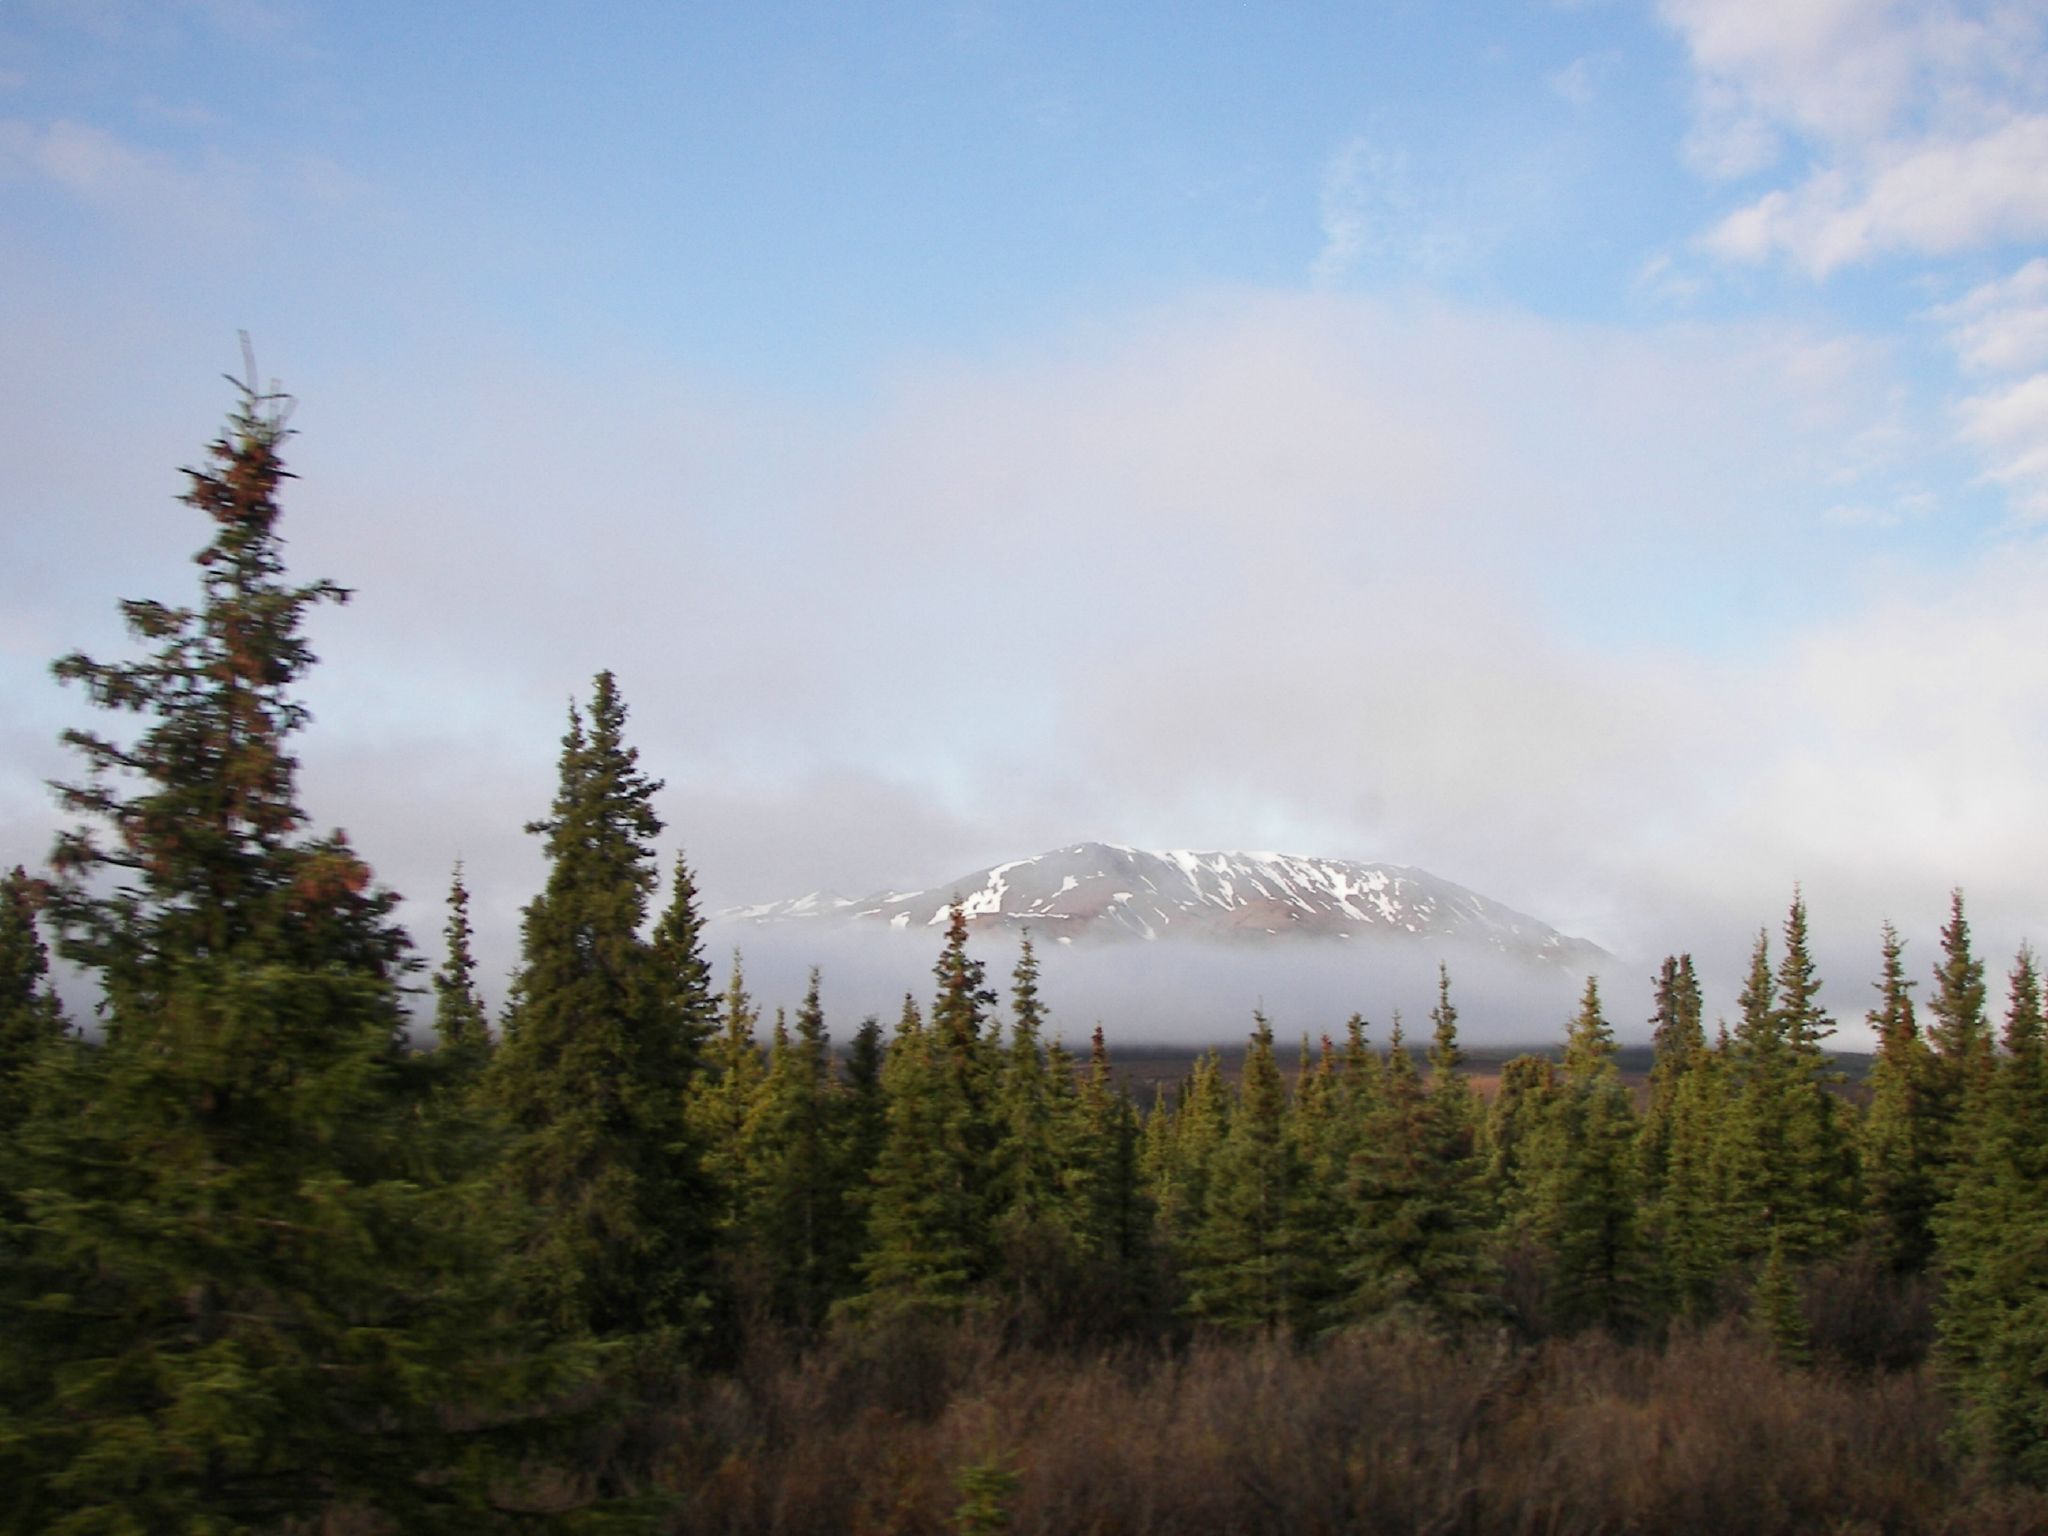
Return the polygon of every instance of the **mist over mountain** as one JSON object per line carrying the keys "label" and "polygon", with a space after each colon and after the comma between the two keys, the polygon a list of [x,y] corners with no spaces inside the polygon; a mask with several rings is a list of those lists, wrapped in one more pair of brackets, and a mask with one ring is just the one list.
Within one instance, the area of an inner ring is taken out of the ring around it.
{"label": "mist over mountain", "polygon": [[[1041,954],[1044,992],[1071,1036],[1103,1023],[1114,1037],[1198,1042],[1234,1039],[1262,1007],[1283,1032],[1334,1032],[1356,1010],[1384,1031],[1400,1009],[1412,1034],[1425,1033],[1440,963],[1450,968],[1462,1032],[1474,1040],[1542,1040],[1558,1031],[1587,975],[1622,969],[1601,947],[1425,871],[1393,865],[1268,853],[1143,849],[1086,841],[985,868],[925,889],[852,898],[824,891],[715,914],[711,942],[742,950],[752,990],[770,1006],[794,998],[812,964],[823,971],[827,1002],[844,1021],[872,1011],[891,1018],[906,991],[922,999],[948,911],[959,900],[994,985],[1004,981],[1027,932]],[[1636,1008],[1630,998],[1612,1011],[1625,1035]]]}

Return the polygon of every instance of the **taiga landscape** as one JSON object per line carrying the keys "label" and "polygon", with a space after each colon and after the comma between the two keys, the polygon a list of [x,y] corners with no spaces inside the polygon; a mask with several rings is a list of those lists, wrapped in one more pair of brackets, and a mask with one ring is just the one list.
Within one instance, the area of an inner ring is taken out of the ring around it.
{"label": "taiga landscape", "polygon": [[320,1536],[531,1531],[902,1535],[2024,1533],[2048,1529],[2048,1022],[2034,947],[2047,906],[2048,15],[2000,1],[1032,10],[998,1],[752,14],[628,5],[601,19],[274,0],[97,0],[0,14],[0,368],[10,473],[0,591],[0,1533]]}

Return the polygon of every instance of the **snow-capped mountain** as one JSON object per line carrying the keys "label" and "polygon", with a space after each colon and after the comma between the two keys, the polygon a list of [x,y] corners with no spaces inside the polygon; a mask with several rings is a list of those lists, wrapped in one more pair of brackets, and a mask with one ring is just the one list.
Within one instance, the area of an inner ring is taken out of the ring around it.
{"label": "snow-capped mountain", "polygon": [[1449,941],[1575,973],[1595,968],[1610,958],[1603,949],[1426,872],[1406,867],[1269,853],[1154,851],[1092,841],[991,867],[924,891],[880,893],[858,901],[824,893],[717,914],[730,923],[941,928],[956,897],[974,927],[1029,930],[1040,944],[1192,938],[1256,943],[1270,938],[1310,936],[1340,941]]}

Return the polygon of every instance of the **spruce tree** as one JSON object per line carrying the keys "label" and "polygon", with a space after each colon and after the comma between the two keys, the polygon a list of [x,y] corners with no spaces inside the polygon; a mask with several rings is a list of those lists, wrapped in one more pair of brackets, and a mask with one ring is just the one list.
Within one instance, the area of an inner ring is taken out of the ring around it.
{"label": "spruce tree", "polygon": [[986,1027],[995,996],[985,986],[985,967],[967,949],[968,930],[963,907],[955,901],[934,975],[939,983],[928,1020],[918,1021],[911,1000],[884,1067],[888,1127],[868,1193],[868,1249],[862,1261],[867,1309],[954,1308],[991,1276],[995,1257],[996,1143],[994,1046]]}
{"label": "spruce tree", "polygon": [[777,1319],[805,1328],[816,1327],[846,1281],[846,1216],[840,1164],[834,1154],[830,1045],[822,1010],[819,972],[814,968],[792,1033],[778,1021],[764,1083],[744,1132],[755,1192],[746,1218],[750,1236],[759,1244],[767,1302]]}
{"label": "spruce tree", "polygon": [[1089,1310],[1074,1321],[1097,1332],[1131,1318],[1147,1298],[1153,1208],[1143,1189],[1140,1165],[1140,1126],[1128,1094],[1114,1079],[1104,1032],[1099,1025],[1092,1035],[1090,1060],[1070,1104],[1065,1181],[1079,1195],[1076,1223],[1077,1246],[1086,1263],[1087,1281],[1074,1299]]}
{"label": "spruce tree", "polygon": [[1344,1188],[1348,1210],[1344,1299],[1335,1312],[1341,1320],[1452,1331],[1493,1310],[1493,1269],[1483,1250],[1487,1221],[1481,1186],[1483,1163],[1476,1144],[1478,1116],[1462,1073],[1447,982],[1441,971],[1429,1083],[1425,1085],[1405,1044],[1400,1015],[1395,1013],[1385,1066],[1353,1154]]}
{"label": "spruce tree", "polygon": [[1155,1118],[1163,1113],[1167,1120],[1158,1138],[1161,1150],[1155,1161],[1149,1187],[1161,1244],[1170,1253],[1181,1254],[1188,1251],[1206,1216],[1211,1173],[1229,1124],[1229,1097],[1218,1052],[1213,1047],[1200,1056],[1169,1110],[1154,1109]]}
{"label": "spruce tree", "polygon": [[1073,1213],[1062,1186],[1063,1155],[1043,1041],[1045,1014],[1037,989],[1038,962],[1028,933],[1023,939],[1013,977],[1011,1038],[1000,1063],[995,1110],[1000,1139],[995,1191],[996,1221],[1005,1249],[1021,1264],[1053,1257],[1073,1236]]}
{"label": "spruce tree", "polygon": [[1970,1094],[1952,1145],[1956,1159],[1951,1193],[1935,1215],[1943,1282],[1939,1318],[1941,1359],[1964,1394],[1960,1421],[1964,1437],[2002,1477],[2048,1487],[2048,1141],[2048,1081],[2043,1081],[2041,986],[2029,951],[2022,950],[2011,977],[2004,1056],[1991,1067],[1991,1079]]}
{"label": "spruce tree", "polygon": [[1797,1272],[1788,1258],[1783,1234],[1774,1228],[1751,1300],[1751,1326],[1784,1365],[1801,1366],[1810,1361],[1810,1343]]}
{"label": "spruce tree", "polygon": [[884,1058],[881,1075],[885,1127],[864,1194],[868,1228],[860,1267],[864,1288],[856,1299],[859,1310],[870,1314],[928,1309],[949,1310],[960,1305],[979,1274],[971,1193],[960,1184],[961,1169],[947,1142],[952,1128],[938,1050],[913,997],[906,995],[895,1033]]}
{"label": "spruce tree", "polygon": [[1992,1058],[1983,963],[1974,956],[1961,890],[1951,892],[1950,918],[1940,932],[1941,957],[1934,969],[1934,986],[1927,999],[1929,1060],[1926,1081],[1926,1113],[1939,1192],[1945,1198],[1953,1189],[1961,1167],[1968,1157],[1964,1125],[1974,1099],[1986,1086],[1991,1074]]}
{"label": "spruce tree", "polygon": [[1776,974],[1778,1027],[1790,1059],[1785,1112],[1788,1117],[1785,1148],[1789,1162],[1783,1187],[1790,1200],[1773,1205],[1774,1225],[1783,1229],[1792,1254],[1809,1256],[1837,1249],[1855,1229],[1857,1208],[1854,1142],[1846,1121],[1846,1106],[1837,1091],[1842,1075],[1826,1055],[1823,1043],[1834,1034],[1834,1022],[1817,1001],[1821,985],[1809,952],[1806,906],[1796,890],[1784,927],[1785,949]]}
{"label": "spruce tree", "polygon": [[713,1226],[728,1262],[743,1244],[742,1226],[754,1194],[745,1153],[745,1129],[755,1111],[765,1077],[765,1060],[757,1035],[760,1015],[747,989],[742,956],[734,950],[727,985],[717,1010],[718,1031],[704,1048],[703,1066],[686,1096],[685,1113],[692,1134],[703,1149],[703,1167],[711,1190]]}
{"label": "spruce tree", "polygon": [[2001,1041],[2004,1048],[2002,1110],[2014,1121],[2013,1136],[2022,1145],[2038,1143],[2048,1131],[2048,1040],[2044,1040],[2044,1022],[2042,984],[2031,947],[2022,945],[2008,978],[2008,1009]]}
{"label": "spruce tree", "polygon": [[1853,1148],[1835,1087],[1840,1077],[1821,1046],[1834,1026],[1818,1002],[1818,985],[1807,944],[1804,900],[1795,894],[1784,928],[1786,952],[1774,971],[1768,959],[1768,937],[1760,933],[1739,1005],[1741,1012],[1733,1043],[1733,1105],[1723,1151],[1728,1174],[1729,1230],[1739,1258],[1761,1261],[1773,1231],[1781,1233],[1789,1260],[1799,1263],[1836,1248],[1853,1230],[1856,1219]]}
{"label": "spruce tree", "polygon": [[1862,1122],[1861,1155],[1866,1214],[1875,1243],[1892,1268],[1906,1273],[1924,1268],[1933,1253],[1932,1221],[1937,1202],[1935,1155],[1925,1096],[1933,1062],[1918,1026],[1903,959],[1903,941],[1888,921],[1882,929],[1879,1004],[1867,1015],[1877,1046],[1869,1076],[1870,1099]]}
{"label": "spruce tree", "polygon": [[[704,926],[694,875],[680,850],[674,858],[669,899],[650,936],[651,984],[683,1048],[692,1054],[701,1068],[708,1045],[719,1028],[720,1008],[712,983],[712,970],[703,953]],[[740,978],[737,951],[734,963],[734,979]]]}
{"label": "spruce tree", "polygon": [[1334,1042],[1325,1034],[1316,1053],[1304,1035],[1289,1119],[1290,1132],[1297,1146],[1301,1170],[1294,1220],[1299,1236],[1303,1329],[1319,1330],[1340,1320],[1345,1298],[1346,1231],[1348,1214],[1345,1192],[1350,1156],[1356,1144],[1343,1120],[1342,1087]]}
{"label": "spruce tree", "polygon": [[37,911],[42,901],[42,887],[19,866],[0,879],[0,1137],[11,1134],[27,1108],[25,1076],[48,1045],[65,1033],[66,1019],[48,977],[48,954],[37,924]]}
{"label": "spruce tree", "polygon": [[1526,1154],[1533,1229],[1549,1260],[1551,1307],[1555,1323],[1569,1331],[1597,1324],[1623,1331],[1641,1321],[1645,1311],[1645,1257],[1639,1221],[1634,1114],[1616,1069],[1613,1031],[1605,1019],[1596,978],[1588,977],[1580,1009],[1568,1029],[1561,1080]]}
{"label": "spruce tree", "polygon": [[1503,1233],[1512,1241],[1525,1235],[1532,1205],[1528,1157],[1531,1141],[1544,1121],[1558,1086],[1557,1064],[1545,1057],[1523,1053],[1503,1063],[1499,1085],[1484,1121],[1485,1181],[1496,1205]]}
{"label": "spruce tree", "polygon": [[598,673],[586,718],[572,706],[551,814],[527,829],[544,838],[549,870],[544,889],[525,910],[522,959],[487,1088],[513,1131],[506,1177],[536,1212],[524,1273],[535,1314],[558,1328],[668,1348],[686,1344],[708,1319],[711,1204],[698,1148],[683,1111],[698,1062],[698,1045],[642,933],[657,880],[653,843],[663,826],[651,803],[661,784],[645,775],[625,737],[627,711],[611,672]]}
{"label": "spruce tree", "polygon": [[1234,1329],[1283,1329],[1300,1324],[1298,1249],[1300,1236],[1295,1207],[1302,1172],[1298,1148],[1287,1130],[1285,1092],[1274,1051],[1272,1027],[1263,1015],[1257,1013],[1237,1098],[1224,1136],[1212,1159],[1201,1227],[1192,1236],[1185,1275],[1188,1309],[1196,1318]]}
{"label": "spruce tree", "polygon": [[438,1048],[454,1081],[467,1085],[482,1069],[492,1048],[485,1011],[474,985],[473,931],[469,919],[469,897],[459,863],[453,875],[447,902],[449,916],[444,931],[446,950],[443,964],[432,979],[436,1002],[435,1029]]}
{"label": "spruce tree", "polygon": [[[886,1132],[886,1103],[881,1082],[886,1046],[878,1017],[869,1014],[858,1026],[844,1063],[841,1094],[835,1099],[835,1144],[850,1221],[856,1229],[864,1227],[868,1182]],[[862,1240],[857,1230],[849,1240],[857,1256]]]}
{"label": "spruce tree", "polygon": [[1685,1075],[1693,1068],[1705,1046],[1701,994],[1690,955],[1665,957],[1655,984],[1655,1010],[1652,1016],[1653,1050],[1649,1097],[1638,1142],[1638,1158],[1645,1203],[1653,1207],[1661,1197],[1668,1166],[1675,1106]]}
{"label": "spruce tree", "polygon": [[1663,1303],[1688,1321],[1701,1322],[1719,1309],[1732,1264],[1729,1129],[1734,1122],[1729,1057],[1725,1032],[1717,1046],[1697,1050],[1694,1063],[1681,1077],[1672,1106],[1669,1148],[1661,1197],[1653,1211],[1655,1253]]}
{"label": "spruce tree", "polygon": [[476,1192],[451,1180],[436,1122],[419,1114],[430,1077],[403,1049],[407,940],[390,918],[394,902],[339,834],[307,837],[289,740],[309,718],[295,688],[314,659],[301,630],[309,609],[347,596],[333,583],[289,584],[277,528],[287,401],[252,381],[181,499],[212,521],[195,607],[129,601],[122,609],[146,656],[115,664],[69,655],[55,669],[102,708],[140,719],[130,740],[67,731],[89,774],[60,793],[78,823],[58,839],[52,905],[63,953],[99,985],[105,1042],[65,1064],[66,1084],[20,1130],[27,1254],[9,1289],[32,1292],[7,1327],[0,1445],[8,1530],[253,1532],[312,1528],[330,1517],[406,1531],[491,1529],[518,1483],[483,1453],[505,1424],[561,1383],[563,1358],[502,1327],[491,1233],[480,1229]]}

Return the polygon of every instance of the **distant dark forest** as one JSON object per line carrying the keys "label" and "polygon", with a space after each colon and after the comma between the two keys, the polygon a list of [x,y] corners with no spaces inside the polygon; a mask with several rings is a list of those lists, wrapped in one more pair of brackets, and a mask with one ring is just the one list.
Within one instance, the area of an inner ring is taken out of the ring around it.
{"label": "distant dark forest", "polygon": [[[1555,1051],[1475,1061],[1460,1048],[1454,978],[1444,972],[1423,1039],[1355,1017],[1338,1035],[1282,1044],[1258,1015],[1242,1055],[1069,1052],[1048,1034],[1029,942],[999,993],[955,909],[925,992],[834,1037],[818,989],[764,1017],[739,967],[714,988],[691,871],[663,827],[610,673],[568,714],[554,799],[528,827],[547,853],[507,1007],[492,1021],[476,993],[467,892],[455,870],[432,988],[432,1048],[411,1044],[406,1001],[421,968],[387,893],[343,835],[310,832],[295,792],[307,610],[347,592],[287,579],[278,527],[288,401],[251,382],[181,498],[207,528],[193,600],[123,604],[139,659],[62,658],[54,670],[114,723],[66,733],[82,768],[59,792],[72,820],[40,874],[17,867],[0,888],[0,1300],[0,1530],[25,1533],[658,1530],[682,1532],[2015,1532],[2048,1528],[2048,1070],[2037,971],[2023,950],[1997,1021],[1958,892],[1929,977],[1913,978],[1887,929],[1868,1061],[1833,1057],[1800,898],[1756,945],[1733,1024],[1709,1034],[1690,957],[1669,957],[1644,991],[1655,1043],[1620,1052],[1594,980]],[[97,985],[91,1039],[50,988],[48,943]]]}

